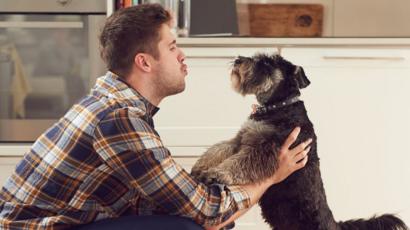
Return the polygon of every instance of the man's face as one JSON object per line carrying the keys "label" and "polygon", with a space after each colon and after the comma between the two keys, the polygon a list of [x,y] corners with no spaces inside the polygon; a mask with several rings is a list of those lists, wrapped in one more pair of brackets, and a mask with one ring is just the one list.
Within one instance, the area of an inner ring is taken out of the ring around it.
{"label": "man's face", "polygon": [[169,25],[164,24],[160,30],[160,41],[158,44],[159,56],[158,60],[154,61],[153,69],[155,81],[155,86],[158,90],[160,94],[164,97],[182,92],[185,88],[185,77],[187,74],[187,65],[183,63],[185,59],[185,56],[181,49],[177,47],[175,37],[171,32]]}

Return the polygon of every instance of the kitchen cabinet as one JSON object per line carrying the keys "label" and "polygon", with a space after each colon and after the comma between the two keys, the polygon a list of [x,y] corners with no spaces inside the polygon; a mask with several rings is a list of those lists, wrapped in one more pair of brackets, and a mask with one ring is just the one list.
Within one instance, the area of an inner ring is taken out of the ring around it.
{"label": "kitchen cabinet", "polygon": [[321,160],[321,171],[329,205],[334,215],[337,220],[345,220],[353,218],[369,217],[375,214],[390,213],[398,213],[406,223],[410,223],[410,179],[410,168],[407,164],[410,160],[410,136],[408,132],[410,128],[410,109],[409,105],[410,91],[410,49],[406,48],[345,48],[341,49],[333,48],[286,48],[281,51],[283,56],[295,64],[302,66],[312,84],[302,91],[302,98],[305,102],[308,114],[314,125],[318,140],[318,153]]}

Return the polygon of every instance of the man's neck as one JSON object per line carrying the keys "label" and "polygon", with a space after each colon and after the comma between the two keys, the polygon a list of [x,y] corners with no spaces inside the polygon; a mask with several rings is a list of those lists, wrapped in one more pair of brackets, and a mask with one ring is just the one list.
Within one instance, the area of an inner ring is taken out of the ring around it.
{"label": "man's neck", "polygon": [[154,106],[158,107],[163,98],[156,93],[156,90],[150,82],[148,76],[141,75],[139,76],[135,74],[134,75],[130,75],[125,78],[125,81],[134,89],[139,93]]}

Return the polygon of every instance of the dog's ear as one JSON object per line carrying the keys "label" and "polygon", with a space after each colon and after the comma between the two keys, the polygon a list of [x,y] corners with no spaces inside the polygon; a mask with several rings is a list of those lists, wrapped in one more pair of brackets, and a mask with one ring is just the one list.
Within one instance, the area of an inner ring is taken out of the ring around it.
{"label": "dog's ear", "polygon": [[296,80],[300,89],[305,88],[311,83],[305,74],[305,73],[302,67],[298,66],[296,66],[295,75]]}

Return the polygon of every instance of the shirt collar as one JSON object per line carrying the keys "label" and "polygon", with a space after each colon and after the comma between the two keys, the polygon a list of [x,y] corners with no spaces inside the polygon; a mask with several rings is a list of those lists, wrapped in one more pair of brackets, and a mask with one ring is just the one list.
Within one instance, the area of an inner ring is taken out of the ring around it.
{"label": "shirt collar", "polygon": [[104,76],[98,78],[95,87],[92,89],[94,90],[116,100],[127,103],[140,108],[148,115],[152,117],[158,112],[159,108],[151,103],[138,92],[124,81],[121,77],[112,72],[108,71]]}

